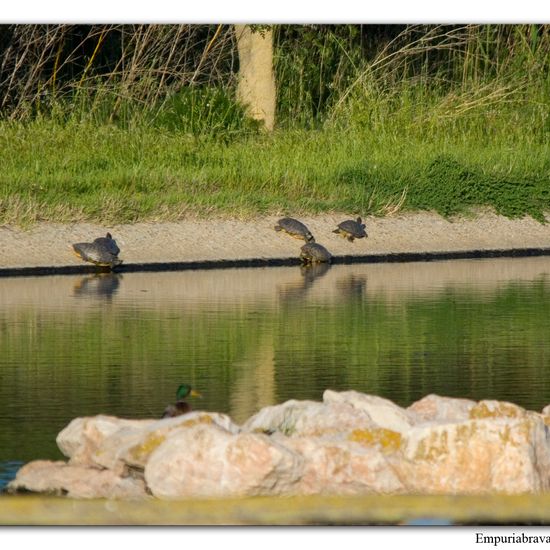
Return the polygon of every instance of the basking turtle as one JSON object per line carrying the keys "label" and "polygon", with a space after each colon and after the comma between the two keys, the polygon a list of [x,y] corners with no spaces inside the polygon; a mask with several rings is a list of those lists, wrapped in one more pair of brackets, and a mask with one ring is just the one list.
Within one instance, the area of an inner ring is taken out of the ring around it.
{"label": "basking turtle", "polygon": [[197,391],[191,388],[191,386],[187,384],[180,384],[176,393],[176,403],[172,405],[168,405],[165,409],[161,418],[167,418],[179,416],[189,412],[193,409],[185,400],[188,396],[193,397],[202,397],[202,395]]}
{"label": "basking turtle", "polygon": [[116,242],[112,237],[112,235],[108,232],[105,237],[96,238],[93,242],[103,246],[116,256],[121,252]]}
{"label": "basking turtle", "polygon": [[83,260],[99,266],[108,267],[112,268],[123,263],[118,257],[119,248],[108,232],[107,236],[96,239],[91,243],[77,243],[72,245],[74,251],[77,256]]}
{"label": "basking turtle", "polygon": [[300,258],[304,264],[323,263],[331,263],[332,256],[325,247],[315,242],[311,242],[306,244],[301,247]]}
{"label": "basking turtle", "polygon": [[340,223],[337,229],[332,232],[338,234],[339,234],[343,237],[348,239],[348,241],[353,242],[353,240],[357,238],[357,239],[367,237],[367,234],[365,229],[366,225],[362,223],[361,217],[359,217],[355,220],[346,220]]}
{"label": "basking turtle", "polygon": [[307,242],[314,242],[315,239],[307,227],[301,222],[293,218],[286,217],[278,220],[278,224],[273,228],[277,231],[283,231],[289,235],[294,238],[303,240]]}

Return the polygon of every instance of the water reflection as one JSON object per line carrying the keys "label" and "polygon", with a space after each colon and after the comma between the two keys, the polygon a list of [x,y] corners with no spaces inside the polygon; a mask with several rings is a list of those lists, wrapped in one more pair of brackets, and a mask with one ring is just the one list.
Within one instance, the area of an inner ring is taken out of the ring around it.
{"label": "water reflection", "polygon": [[301,278],[296,277],[296,281],[291,282],[278,285],[278,294],[279,298],[282,303],[294,303],[303,299],[316,280],[324,276],[331,267],[328,263],[316,263],[314,264],[306,264],[294,269],[301,274]]}
{"label": "water reflection", "polygon": [[300,269],[305,281],[308,285],[312,284],[315,280],[324,276],[329,270],[332,266],[327,263],[315,263],[311,264],[300,265]]}
{"label": "water reflection", "polygon": [[336,281],[334,285],[344,300],[360,300],[364,299],[366,291],[367,279],[366,275],[347,274]]}
{"label": "water reflection", "polygon": [[110,273],[98,273],[83,277],[74,285],[73,294],[78,297],[102,298],[110,300],[117,291],[119,287],[122,275],[109,272]]}
{"label": "water reflection", "polygon": [[195,406],[227,413],[240,423],[260,408],[294,398],[319,400],[325,388],[375,393],[405,405],[429,393],[464,397],[506,399],[537,411],[550,402],[550,258],[479,260],[382,265],[319,266],[124,274],[106,274],[83,277],[66,276],[0,279],[0,461],[26,461],[35,458],[60,458],[54,436],[74,417],[103,413],[126,417],[158,417],[182,381],[190,383],[205,395]]}
{"label": "water reflection", "polygon": [[0,461],[0,493],[4,488],[11,480],[15,478],[17,471],[25,464],[21,461],[8,461],[4,462]]}

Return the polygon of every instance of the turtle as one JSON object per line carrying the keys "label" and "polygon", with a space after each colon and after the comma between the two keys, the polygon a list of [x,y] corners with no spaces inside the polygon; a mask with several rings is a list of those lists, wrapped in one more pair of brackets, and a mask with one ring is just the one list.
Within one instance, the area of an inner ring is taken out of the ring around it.
{"label": "turtle", "polygon": [[83,260],[99,266],[108,267],[112,268],[122,263],[122,260],[118,258],[118,247],[108,232],[106,237],[96,239],[91,243],[76,243],[72,245],[72,247],[76,255]]}
{"label": "turtle", "polygon": [[309,242],[301,247],[300,258],[304,264],[323,263],[330,263],[332,259],[332,256],[325,247],[317,243],[313,242]]}
{"label": "turtle", "polygon": [[278,220],[277,226],[276,224],[274,228],[277,231],[283,231],[289,235],[294,238],[303,240],[307,242],[316,242],[313,236],[307,227],[303,223],[298,220],[289,217],[285,217]]}
{"label": "turtle", "polygon": [[176,397],[177,400],[175,404],[168,405],[165,409],[161,418],[169,418],[179,416],[187,413],[192,410],[191,406],[184,400],[188,397],[202,397],[201,393],[195,390],[188,384],[182,384],[177,388]]}
{"label": "turtle", "polygon": [[352,242],[356,239],[363,238],[368,236],[363,223],[361,217],[359,217],[355,220],[346,220],[342,222],[338,225],[337,229],[333,230],[333,233],[340,234],[342,237],[347,238],[348,241]]}
{"label": "turtle", "polygon": [[112,237],[111,233],[107,232],[106,236],[97,238],[92,242],[99,244],[103,246],[116,256],[121,252],[116,242]]}

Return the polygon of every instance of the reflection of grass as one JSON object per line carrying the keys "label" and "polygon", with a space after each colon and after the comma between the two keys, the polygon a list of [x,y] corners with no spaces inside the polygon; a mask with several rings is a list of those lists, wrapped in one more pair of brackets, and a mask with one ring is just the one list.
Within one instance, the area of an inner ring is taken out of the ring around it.
{"label": "reflection of grass", "polygon": [[412,299],[396,304],[387,304],[383,300],[352,302],[344,308],[296,310],[280,321],[275,342],[277,364],[289,366],[277,370],[279,398],[320,398],[323,390],[330,386],[340,390],[351,388],[385,396],[405,405],[431,392],[463,397],[481,398],[492,397],[510,400],[526,406],[541,408],[550,385],[544,372],[550,365],[550,351],[544,343],[549,329],[548,288],[542,280],[534,285],[510,284],[492,294],[478,295],[463,291],[450,289],[443,295],[421,301]]}
{"label": "reflection of grass", "polygon": [[550,389],[547,373],[550,363],[548,340],[550,305],[548,286],[543,279],[532,284],[509,283],[488,294],[450,287],[443,293],[421,300],[410,298],[390,302],[371,294],[362,299],[344,297],[339,304],[318,302],[282,304],[279,310],[264,306],[240,308],[220,306],[203,313],[186,311],[185,306],[163,310],[105,308],[76,314],[59,312],[53,314],[24,310],[1,320],[0,363],[2,382],[0,389],[0,458],[25,459],[55,455],[55,434],[74,417],[104,413],[127,417],[155,417],[173,400],[176,385],[186,380],[204,393],[204,399],[193,402],[198,407],[232,414],[234,391],[258,391],[260,366],[255,362],[266,353],[265,346],[272,341],[274,370],[264,370],[275,380],[266,380],[264,386],[273,385],[277,402],[293,398],[320,400],[324,389],[351,389],[381,395],[405,405],[431,392],[460,397],[506,399],[537,410],[546,404]]}

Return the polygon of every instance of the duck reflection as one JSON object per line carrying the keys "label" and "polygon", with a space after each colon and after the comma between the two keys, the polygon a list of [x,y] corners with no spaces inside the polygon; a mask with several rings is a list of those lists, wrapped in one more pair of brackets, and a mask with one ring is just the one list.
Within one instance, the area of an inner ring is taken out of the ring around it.
{"label": "duck reflection", "polygon": [[73,296],[110,299],[118,290],[122,276],[114,273],[98,273],[90,276],[83,277],[78,281],[73,290]]}

